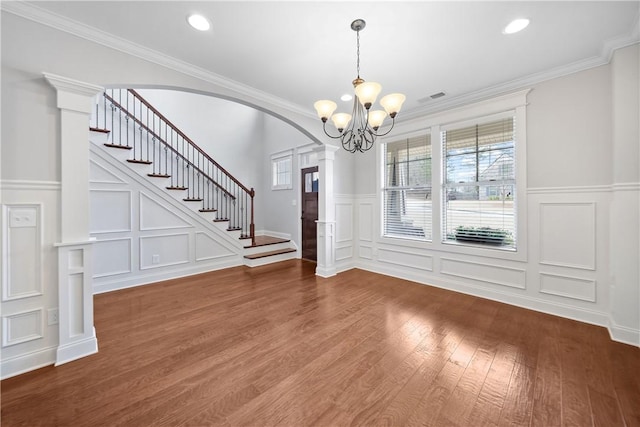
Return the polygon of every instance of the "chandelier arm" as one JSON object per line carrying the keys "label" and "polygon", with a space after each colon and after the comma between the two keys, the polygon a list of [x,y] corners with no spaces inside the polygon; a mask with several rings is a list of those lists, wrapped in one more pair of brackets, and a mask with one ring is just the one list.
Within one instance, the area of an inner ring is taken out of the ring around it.
{"label": "chandelier arm", "polygon": [[395,124],[395,118],[392,118],[392,122],[390,127],[386,132],[382,133],[378,133],[375,131],[372,132],[374,136],[379,137],[385,136],[386,135],[390,133],[393,128]]}
{"label": "chandelier arm", "polygon": [[323,125],[323,130],[325,134],[329,137],[333,139],[338,139],[343,137],[344,133],[344,132],[340,134],[337,136],[333,136],[327,132],[326,127],[326,122],[324,122]]}

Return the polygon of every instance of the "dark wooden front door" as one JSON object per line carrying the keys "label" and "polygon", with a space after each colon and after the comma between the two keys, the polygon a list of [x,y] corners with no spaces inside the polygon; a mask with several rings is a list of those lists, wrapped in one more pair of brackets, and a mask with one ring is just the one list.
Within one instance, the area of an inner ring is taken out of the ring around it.
{"label": "dark wooden front door", "polygon": [[317,261],[317,228],[316,221],[318,218],[318,188],[319,182],[318,167],[305,168],[301,170],[302,206],[302,259]]}

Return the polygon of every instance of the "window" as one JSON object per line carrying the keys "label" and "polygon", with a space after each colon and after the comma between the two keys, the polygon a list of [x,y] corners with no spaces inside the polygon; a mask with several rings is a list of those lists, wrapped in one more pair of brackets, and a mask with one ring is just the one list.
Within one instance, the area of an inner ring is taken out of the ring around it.
{"label": "window", "polygon": [[443,151],[444,174],[443,195],[443,239],[445,243],[457,242],[465,244],[486,245],[503,249],[516,249],[516,229],[515,118],[511,115],[498,120],[461,127],[451,126],[441,132]]}
{"label": "window", "polygon": [[292,187],[292,154],[289,153],[284,155],[272,156],[272,190],[291,189]]}
{"label": "window", "polygon": [[411,238],[425,240],[431,240],[432,212],[431,187],[431,141],[430,132],[420,136],[401,140],[385,144],[384,159],[383,216],[383,235],[389,237]]}

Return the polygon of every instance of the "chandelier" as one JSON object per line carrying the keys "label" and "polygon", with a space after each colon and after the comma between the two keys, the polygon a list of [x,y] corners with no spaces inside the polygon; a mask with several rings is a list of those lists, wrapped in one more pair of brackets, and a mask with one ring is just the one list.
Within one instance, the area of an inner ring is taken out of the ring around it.
{"label": "chandelier", "polygon": [[[387,135],[392,129],[395,123],[395,119],[406,97],[402,94],[398,93],[389,94],[380,99],[380,103],[385,111],[379,110],[370,110],[382,88],[380,84],[375,82],[367,82],[360,77],[360,31],[365,28],[366,22],[362,19],[356,19],[351,24],[351,29],[357,32],[357,77],[353,81],[355,95],[352,110],[352,114],[344,113],[333,114],[337,107],[335,102],[328,100],[319,100],[313,104],[319,117],[323,123],[323,129],[326,135],[334,139],[340,139],[343,147],[346,151],[353,153],[357,151],[364,152],[370,149],[374,144],[376,137]],[[325,125],[330,117],[339,134],[335,136],[328,133]],[[391,126],[386,132],[378,133],[387,115],[392,119]]]}

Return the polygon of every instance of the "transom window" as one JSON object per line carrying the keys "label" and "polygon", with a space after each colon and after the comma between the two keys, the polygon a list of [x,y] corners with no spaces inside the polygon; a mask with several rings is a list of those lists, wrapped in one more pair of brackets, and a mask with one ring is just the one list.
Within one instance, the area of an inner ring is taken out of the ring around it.
{"label": "transom window", "polygon": [[443,201],[443,242],[447,243],[456,242],[465,244],[486,245],[503,249],[516,249],[516,234],[515,125],[515,120],[512,115],[498,120],[461,127],[451,126],[441,132],[444,168]]}
{"label": "transom window", "polygon": [[291,152],[283,155],[272,156],[272,190],[292,189],[292,156]]}
{"label": "transom window", "polygon": [[400,237],[427,240],[431,240],[432,236],[431,163],[431,141],[430,132],[426,134],[385,144],[385,158],[383,200],[383,235],[390,237]]}

